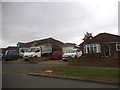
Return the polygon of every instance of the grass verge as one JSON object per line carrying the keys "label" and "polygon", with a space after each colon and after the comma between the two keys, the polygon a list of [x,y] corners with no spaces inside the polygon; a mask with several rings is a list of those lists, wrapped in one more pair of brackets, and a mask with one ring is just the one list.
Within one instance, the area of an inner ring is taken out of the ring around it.
{"label": "grass verge", "polygon": [[[94,80],[101,81],[105,81],[114,83],[118,83],[118,70],[106,69],[97,69],[99,68],[95,69],[91,68],[75,67],[52,67],[48,68],[45,68],[39,71],[35,72],[35,73],[39,74],[52,75],[61,76],[72,77],[85,79]],[[51,72],[45,72],[47,71],[53,71]]]}

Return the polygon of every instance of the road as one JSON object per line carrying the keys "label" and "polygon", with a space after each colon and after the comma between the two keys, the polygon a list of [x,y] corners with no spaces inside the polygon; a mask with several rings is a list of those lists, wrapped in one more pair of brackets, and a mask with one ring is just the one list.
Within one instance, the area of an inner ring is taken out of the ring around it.
{"label": "road", "polygon": [[20,63],[3,63],[2,68],[3,71],[2,76],[2,88],[118,88],[118,86],[116,85],[112,85],[108,84],[98,83],[82,81],[73,80],[63,79],[54,78],[46,77],[36,76],[32,76],[28,75],[28,73],[36,71],[41,69],[45,67],[58,66],[66,66],[64,65],[55,65],[49,64],[51,65],[45,64],[47,65],[43,64],[31,64],[24,62]]}

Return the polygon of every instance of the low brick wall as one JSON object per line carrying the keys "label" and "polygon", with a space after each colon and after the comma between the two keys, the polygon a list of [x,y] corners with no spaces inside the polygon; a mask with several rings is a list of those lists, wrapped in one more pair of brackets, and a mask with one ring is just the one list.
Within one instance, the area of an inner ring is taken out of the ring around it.
{"label": "low brick wall", "polygon": [[108,58],[79,58],[75,59],[72,59],[68,61],[68,64],[72,65],[76,65],[87,66],[98,66],[111,67],[118,67],[120,63],[120,60],[116,59]]}
{"label": "low brick wall", "polygon": [[51,58],[49,57],[34,57],[29,59],[29,63],[35,64],[40,62],[49,60]]}

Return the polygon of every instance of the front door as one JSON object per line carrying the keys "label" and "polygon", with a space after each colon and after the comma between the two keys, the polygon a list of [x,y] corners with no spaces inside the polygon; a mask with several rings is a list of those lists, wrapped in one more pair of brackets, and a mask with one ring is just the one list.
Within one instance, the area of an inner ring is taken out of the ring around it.
{"label": "front door", "polygon": [[108,44],[105,44],[104,48],[105,52],[104,50],[105,56],[110,56],[110,49]]}

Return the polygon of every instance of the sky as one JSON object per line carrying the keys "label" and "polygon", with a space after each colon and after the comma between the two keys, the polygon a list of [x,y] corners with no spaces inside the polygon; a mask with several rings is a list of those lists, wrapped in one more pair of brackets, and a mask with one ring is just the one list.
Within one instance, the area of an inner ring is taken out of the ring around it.
{"label": "sky", "polygon": [[26,1],[28,2],[15,2],[14,0],[10,2],[11,1],[8,2],[3,0],[2,3],[2,7],[0,3],[0,5],[2,9],[2,36],[0,40],[2,43],[0,46],[1,47],[15,46],[19,42],[25,42],[23,43],[29,42],[34,40],[38,40],[47,38],[51,37],[57,40],[59,40],[65,43],[69,42],[70,43],[75,43],[78,45],[81,43],[85,33],[88,32],[92,33],[93,37],[94,36],[100,33],[104,33],[104,32],[118,35],[118,1],[120,0],[80,0],[68,2],[69,1],[60,1],[58,2],[55,0],[52,2],[44,1],[46,2],[32,2],[29,0]]}

